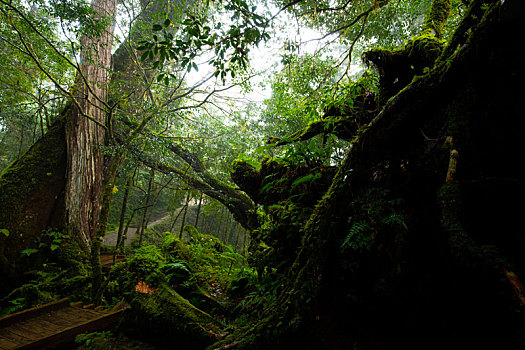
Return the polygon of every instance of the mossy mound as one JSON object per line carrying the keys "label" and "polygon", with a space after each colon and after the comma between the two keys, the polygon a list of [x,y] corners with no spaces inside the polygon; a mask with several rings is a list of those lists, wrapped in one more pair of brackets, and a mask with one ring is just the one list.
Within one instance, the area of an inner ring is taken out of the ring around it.
{"label": "mossy mound", "polygon": [[379,105],[384,105],[388,99],[395,95],[411,82],[414,76],[426,73],[432,66],[434,62],[440,55],[445,45],[444,41],[431,34],[423,34],[409,41],[402,47],[393,50],[375,49],[368,51],[363,54],[363,59],[367,64],[372,65],[376,68],[380,76],[379,85],[379,93],[377,97]]}

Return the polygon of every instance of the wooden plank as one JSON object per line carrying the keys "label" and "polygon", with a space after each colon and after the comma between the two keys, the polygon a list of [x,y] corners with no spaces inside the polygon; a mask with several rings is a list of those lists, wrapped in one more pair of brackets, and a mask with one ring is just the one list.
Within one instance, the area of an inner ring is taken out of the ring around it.
{"label": "wooden plank", "polygon": [[5,350],[13,349],[14,348],[19,345],[19,344],[11,340],[0,336],[0,349]]}
{"label": "wooden plank", "polygon": [[29,329],[35,332],[41,334],[52,334],[57,331],[63,328],[63,326],[61,326],[47,322],[45,321],[50,318],[45,316],[47,315],[42,315],[34,319],[28,320],[23,321],[16,324],[17,327],[21,326]]}
{"label": "wooden plank", "polygon": [[97,316],[101,316],[99,315],[105,314],[109,312],[109,310],[103,309],[103,308],[98,310],[96,309],[85,309],[81,311],[83,312],[92,315]]}
{"label": "wooden plank", "polygon": [[0,329],[0,338],[6,339],[13,342],[17,343],[20,341],[25,341],[22,339],[23,340],[18,339],[19,337],[20,336],[13,337],[13,335],[9,332],[7,328],[3,328],[5,329]]}
{"label": "wooden plank", "polygon": [[48,321],[49,320],[45,319],[41,318],[43,319],[38,319],[38,322],[35,326],[35,328],[46,330],[46,332],[51,334],[56,332],[63,328],[63,326],[58,325]]}
{"label": "wooden plank", "polygon": [[43,334],[37,333],[26,327],[24,327],[18,324],[17,324],[8,328],[9,331],[22,337],[32,340],[36,340],[45,336],[47,336],[47,334]]}
{"label": "wooden plank", "polygon": [[[73,308],[69,308],[75,310],[80,313],[91,316],[92,317],[97,317],[101,315],[109,312],[109,310],[106,310],[101,307],[102,308],[96,309],[98,308],[93,309],[75,308],[77,307]],[[71,312],[71,310],[66,311],[69,312]]]}
{"label": "wooden plank", "polygon": [[61,319],[69,321],[71,323],[78,323],[77,321],[81,320],[82,321],[87,321],[92,319],[96,316],[94,316],[86,312],[84,312],[67,308],[68,309],[63,309],[58,312],[57,317],[60,317]]}
{"label": "wooden plank", "polygon": [[14,342],[21,344],[29,343],[32,340],[13,332],[9,329],[5,329],[5,333],[2,334],[2,337],[6,338]]}
{"label": "wooden plank", "polygon": [[16,350],[29,350],[34,349],[43,350],[61,344],[72,342],[78,334],[100,330],[107,329],[115,325],[123,311],[118,311],[108,314],[106,314],[77,326],[66,328],[56,334],[40,339],[29,344],[24,344],[16,348]]}
{"label": "wooden plank", "polygon": [[108,311],[98,307],[94,309],[92,305],[88,305],[89,308],[82,307],[82,303],[75,303],[71,304],[69,298],[65,298],[58,301],[23,311],[0,319],[0,350],[13,349],[46,349],[59,344],[73,341],[76,335],[97,330],[106,329],[114,325],[124,310]]}
{"label": "wooden plank", "polygon": [[[54,317],[56,318],[51,318],[45,319],[45,321],[57,326],[60,330],[61,329],[72,326],[73,325],[71,321],[69,320],[58,317]],[[80,319],[74,324],[79,324],[85,321]]]}
{"label": "wooden plank", "polygon": [[106,312],[104,311],[100,311],[96,310],[93,308],[85,308],[87,309],[81,308],[70,308],[66,311],[68,312],[72,312],[77,313],[91,317],[97,317]]}
{"label": "wooden plank", "polygon": [[70,300],[69,298],[65,298],[48,304],[42,305],[29,309],[25,310],[0,318],[0,329],[6,326],[27,318],[32,318],[45,312],[60,309],[64,307],[69,306]]}

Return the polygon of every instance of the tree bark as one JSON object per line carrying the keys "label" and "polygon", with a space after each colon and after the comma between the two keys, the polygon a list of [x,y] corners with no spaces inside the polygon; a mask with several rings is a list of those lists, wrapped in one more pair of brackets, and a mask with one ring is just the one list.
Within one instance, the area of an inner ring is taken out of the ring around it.
{"label": "tree bark", "polygon": [[84,249],[88,250],[95,235],[99,220],[104,186],[103,181],[103,171],[104,159],[101,148],[105,145],[105,132],[104,127],[108,110],[105,104],[107,97],[107,87],[111,58],[111,47],[113,28],[113,20],[116,5],[114,0],[93,0],[91,5],[97,14],[97,19],[103,20],[108,23],[99,37],[92,37],[84,36],[81,40],[82,47],[80,72],[76,79],[76,90],[74,94],[78,104],[74,104],[66,120],[66,139],[68,159],[68,173],[65,191],[66,217],[69,232],[81,245]]}
{"label": "tree bark", "polygon": [[199,217],[201,209],[201,207],[203,199],[203,194],[201,191],[198,205],[197,210],[195,221],[194,227],[197,228],[199,221]]}
{"label": "tree bark", "polygon": [[139,237],[139,246],[143,245],[142,244],[144,232],[147,224],[146,221],[147,214],[148,212],[149,204],[152,188],[155,172],[153,168],[152,168],[150,172],[150,178],[148,183],[148,187],[146,195],[146,200],[142,218],[141,223],[138,229],[140,230]]}
{"label": "tree bark", "polygon": [[117,254],[121,246],[121,242],[123,238],[123,234],[125,225],[125,218],[127,209],[127,205],[130,192],[131,192],[131,188],[136,171],[136,168],[132,175],[127,179],[126,186],[122,201],[118,232],[117,235],[117,239],[115,249],[115,255]]}
{"label": "tree bark", "polygon": [[190,192],[188,191],[185,202],[183,215],[180,229],[179,238],[180,239],[184,238],[183,237],[183,232],[186,220],[186,216],[189,204],[190,198]]}

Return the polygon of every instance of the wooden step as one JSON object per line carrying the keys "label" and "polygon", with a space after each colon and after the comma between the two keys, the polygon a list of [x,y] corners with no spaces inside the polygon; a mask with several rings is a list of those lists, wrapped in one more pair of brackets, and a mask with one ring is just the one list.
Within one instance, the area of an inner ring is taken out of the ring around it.
{"label": "wooden step", "polygon": [[95,308],[90,305],[84,306],[80,303],[71,303],[68,297],[58,301],[19,312],[0,319],[0,350],[23,349],[46,349],[61,344],[72,342],[78,334],[102,330],[115,326],[121,314],[126,308],[108,311],[99,307]]}

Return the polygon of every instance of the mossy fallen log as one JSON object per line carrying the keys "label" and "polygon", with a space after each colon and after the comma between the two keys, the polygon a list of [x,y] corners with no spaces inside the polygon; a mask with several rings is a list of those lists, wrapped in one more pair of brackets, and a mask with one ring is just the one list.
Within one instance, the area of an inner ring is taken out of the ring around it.
{"label": "mossy fallen log", "polygon": [[203,349],[221,338],[222,326],[209,315],[195,307],[187,300],[163,283],[157,288],[144,293],[136,292],[129,300],[131,307],[124,315],[122,325],[124,330],[129,333],[160,345],[184,349]]}

